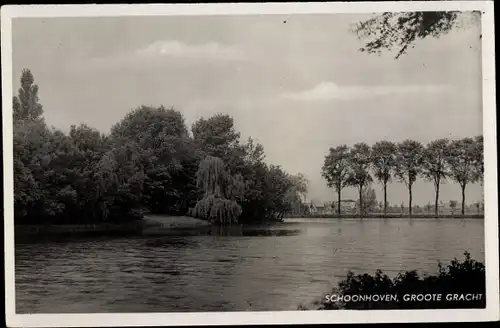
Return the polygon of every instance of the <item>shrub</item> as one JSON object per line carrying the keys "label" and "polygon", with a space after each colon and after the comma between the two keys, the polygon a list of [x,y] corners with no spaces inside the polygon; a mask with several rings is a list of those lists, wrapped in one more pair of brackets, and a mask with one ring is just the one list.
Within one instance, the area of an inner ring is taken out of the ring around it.
{"label": "shrub", "polygon": [[[348,273],[346,278],[339,283],[338,287],[332,291],[329,295],[337,295],[335,303],[325,298],[312,304],[313,308],[319,310],[348,309],[433,309],[456,308],[484,308],[486,304],[485,300],[486,284],[484,263],[471,259],[469,252],[464,252],[465,258],[462,262],[455,258],[449,265],[444,266],[439,262],[437,275],[421,276],[414,270],[400,273],[394,278],[390,278],[380,270],[377,270],[373,276],[369,274],[362,274],[356,275],[352,272]],[[383,295],[394,295],[386,301],[369,301],[358,297],[362,295]],[[436,295],[433,300],[419,300],[415,298],[412,302],[411,295]],[[469,300],[458,297],[454,299],[451,295],[474,295],[473,299],[469,296]],[[360,301],[345,302],[346,296],[352,299],[356,294]],[[300,305],[299,310],[309,309],[305,306]],[[440,294],[440,301],[436,298]]]}

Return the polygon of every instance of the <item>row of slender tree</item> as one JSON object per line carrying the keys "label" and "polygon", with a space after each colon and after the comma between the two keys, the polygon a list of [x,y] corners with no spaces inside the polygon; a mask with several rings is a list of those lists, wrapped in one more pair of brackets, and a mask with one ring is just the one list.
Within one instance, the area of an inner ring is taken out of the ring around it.
{"label": "row of slender tree", "polygon": [[74,223],[118,222],[140,218],[144,212],[178,215],[191,215],[222,224],[237,222],[242,223],[280,219],[308,188],[304,177],[291,175],[278,166],[265,163],[264,147],[250,139],[242,143],[231,116],[221,114],[199,119],[188,130],[181,112],[168,108],[142,106],[132,111],[113,126],[109,134],[103,134],[87,125],[71,126],[68,134],[47,126],[38,96],[38,87],[30,70],[23,70],[21,77],[21,85],[13,101],[14,134],[13,138],[14,156],[15,222],[32,224],[51,223],[69,224]]}
{"label": "row of slender tree", "polygon": [[382,184],[384,196],[384,215],[387,215],[387,186],[394,178],[406,185],[409,195],[409,214],[412,215],[412,187],[419,176],[433,183],[435,194],[434,215],[438,215],[440,185],[448,179],[455,181],[460,185],[462,196],[462,203],[461,214],[465,214],[465,192],[467,184],[483,181],[484,172],[483,149],[483,136],[477,136],[472,138],[465,138],[457,140],[441,139],[435,140],[425,145],[418,141],[408,139],[398,143],[387,141],[380,141],[370,146],[365,143],[358,143],[350,147],[343,145],[330,149],[325,158],[322,170],[322,176],[326,179],[328,186],[335,189],[338,197],[338,210],[340,214],[341,193],[344,188],[349,186],[356,187],[359,193],[360,208],[363,208],[363,202],[364,188],[371,184],[375,179]]}

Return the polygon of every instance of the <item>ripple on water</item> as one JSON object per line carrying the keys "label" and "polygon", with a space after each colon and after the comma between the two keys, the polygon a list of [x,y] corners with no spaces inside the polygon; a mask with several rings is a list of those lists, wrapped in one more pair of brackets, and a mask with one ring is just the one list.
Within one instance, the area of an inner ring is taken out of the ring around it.
{"label": "ripple on water", "polygon": [[249,229],[209,235],[126,238],[67,239],[63,242],[24,243],[16,245],[15,253],[16,289],[16,309],[20,313],[132,312],[294,310],[301,303],[314,300],[328,292],[351,270],[357,273],[374,273],[377,268],[392,277],[402,270],[413,269],[433,273],[437,270],[437,261],[447,262],[455,257],[461,258],[467,249],[476,260],[484,261],[484,225],[482,220],[415,220],[411,224],[406,220],[354,220],[297,220],[282,225]]}

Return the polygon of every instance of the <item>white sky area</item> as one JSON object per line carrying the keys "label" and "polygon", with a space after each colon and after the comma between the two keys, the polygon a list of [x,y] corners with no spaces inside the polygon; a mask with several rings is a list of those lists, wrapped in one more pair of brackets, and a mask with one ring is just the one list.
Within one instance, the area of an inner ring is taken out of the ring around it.
{"label": "white sky area", "polygon": [[[182,112],[189,127],[197,118],[221,112],[231,115],[244,140],[251,136],[264,146],[268,162],[280,165],[292,174],[303,173],[310,181],[308,199],[320,202],[337,199],[334,191],[328,188],[320,173],[324,158],[330,147],[361,142],[372,144],[381,140],[400,141],[409,138],[425,143],[438,138],[461,138],[482,134],[480,26],[461,27],[440,38],[420,41],[407,54],[396,61],[393,53],[370,55],[357,50],[364,44],[350,30],[353,23],[371,17],[349,14],[317,15],[218,16],[81,18],[18,18],[13,20],[13,75],[14,90],[18,89],[20,73],[23,68],[31,69],[40,88],[40,98],[48,124],[66,131],[71,124],[85,123],[105,133],[131,110],[141,105],[173,106]],[[414,204],[426,205],[434,199],[433,184],[418,180],[413,189]],[[388,186],[388,199],[391,204],[407,204],[408,192],[403,184],[395,182]],[[450,181],[441,187],[441,200],[462,200],[459,186]],[[469,185],[466,194],[467,203],[482,199],[482,188],[478,185]],[[358,199],[356,190],[348,187],[343,193],[343,198]],[[382,200],[381,185],[374,183],[378,201]]]}

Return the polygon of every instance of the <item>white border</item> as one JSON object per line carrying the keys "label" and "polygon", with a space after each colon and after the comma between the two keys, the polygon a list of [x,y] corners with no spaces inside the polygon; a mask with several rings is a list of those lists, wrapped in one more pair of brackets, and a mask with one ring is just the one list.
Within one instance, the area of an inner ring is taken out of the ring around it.
{"label": "white border", "polygon": [[96,326],[157,326],[218,325],[352,323],[434,322],[455,322],[494,321],[499,320],[499,283],[498,224],[496,134],[496,117],[494,47],[494,20],[493,1],[412,1],[407,2],[267,3],[200,4],[92,5],[49,5],[5,6],[1,7],[3,125],[4,175],[4,190],[13,191],[12,130],[12,47],[11,20],[15,17],[72,17],[189,15],[219,15],[337,13],[368,13],[388,11],[429,11],[452,10],[464,11],[479,10],[483,11],[482,20],[483,109],[483,123],[485,154],[485,256],[487,292],[486,297],[487,309],[427,310],[310,311],[244,312],[156,313],[88,314],[15,314],[14,265],[13,192],[5,192],[4,197],[6,320],[9,327],[73,327]]}

